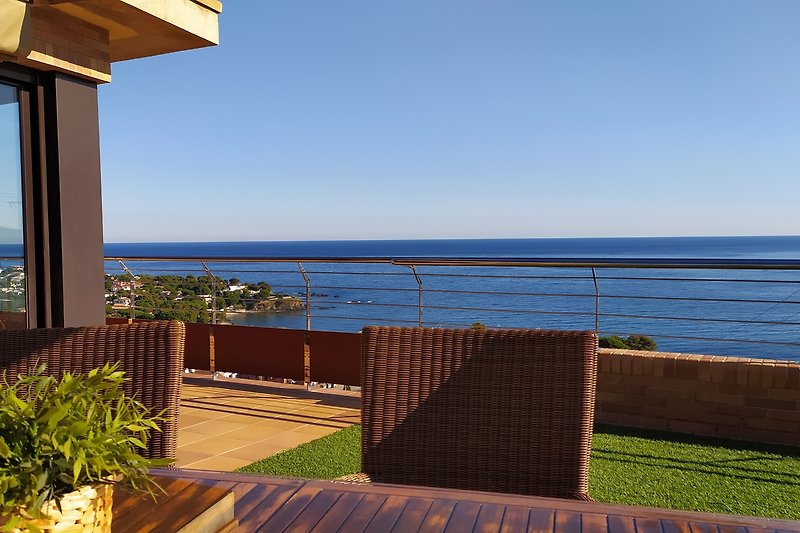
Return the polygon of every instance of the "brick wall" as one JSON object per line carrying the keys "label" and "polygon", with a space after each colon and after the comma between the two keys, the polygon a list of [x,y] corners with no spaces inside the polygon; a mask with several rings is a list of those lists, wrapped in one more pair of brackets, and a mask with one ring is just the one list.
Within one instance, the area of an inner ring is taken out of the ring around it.
{"label": "brick wall", "polygon": [[600,349],[596,421],[614,425],[654,429],[759,442],[800,446],[800,364],[781,361],[627,350]]}

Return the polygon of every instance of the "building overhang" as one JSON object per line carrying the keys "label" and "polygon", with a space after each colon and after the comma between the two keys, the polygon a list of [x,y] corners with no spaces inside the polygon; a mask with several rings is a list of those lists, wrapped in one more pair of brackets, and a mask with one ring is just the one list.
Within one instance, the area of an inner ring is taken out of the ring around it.
{"label": "building overhang", "polygon": [[222,10],[222,4],[216,0],[0,0],[0,30],[0,37],[7,36],[0,43],[0,53],[12,57],[11,61],[43,70],[62,70],[99,82],[110,82],[110,63],[215,45],[219,42],[218,17]]}
{"label": "building overhang", "polygon": [[218,16],[222,9],[221,3],[216,0],[36,0],[35,10],[40,8],[56,10],[107,30],[109,39],[109,60],[114,62],[215,45],[219,43]]}

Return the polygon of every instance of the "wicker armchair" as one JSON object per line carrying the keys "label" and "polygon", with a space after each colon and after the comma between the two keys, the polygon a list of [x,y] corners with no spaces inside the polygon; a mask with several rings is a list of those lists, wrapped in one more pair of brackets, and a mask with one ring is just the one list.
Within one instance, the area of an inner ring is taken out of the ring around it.
{"label": "wicker armchair", "polygon": [[9,380],[19,373],[28,373],[39,364],[46,363],[48,374],[58,377],[65,371],[85,373],[108,362],[119,361],[129,380],[125,385],[125,393],[132,394],[155,413],[166,408],[165,420],[161,425],[162,432],[152,432],[145,455],[150,458],[159,457],[175,459],[177,450],[177,422],[184,351],[185,327],[181,322],[151,321],[128,325],[0,331],[0,369],[5,370]]}
{"label": "wicker armchair", "polygon": [[595,333],[533,330],[456,330],[386,327],[366,327],[362,333],[362,475],[348,476],[343,480],[381,482],[571,498],[588,500],[588,471],[593,422],[597,361],[597,339]]}

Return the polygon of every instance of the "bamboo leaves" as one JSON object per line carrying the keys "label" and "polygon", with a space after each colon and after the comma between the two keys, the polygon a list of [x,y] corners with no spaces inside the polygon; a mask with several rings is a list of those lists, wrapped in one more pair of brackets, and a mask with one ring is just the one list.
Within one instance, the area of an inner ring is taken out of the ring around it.
{"label": "bamboo leaves", "polygon": [[35,517],[43,503],[84,485],[121,477],[133,488],[151,490],[147,470],[152,467],[166,465],[169,461],[144,459],[137,451],[146,449],[150,431],[157,431],[163,413],[152,414],[139,402],[125,395],[122,389],[125,374],[115,365],[107,365],[83,375],[63,374],[61,381],[45,375],[45,367],[41,366],[28,376],[20,376],[11,384],[4,375],[0,387],[0,509],[3,515],[13,514],[23,507]]}

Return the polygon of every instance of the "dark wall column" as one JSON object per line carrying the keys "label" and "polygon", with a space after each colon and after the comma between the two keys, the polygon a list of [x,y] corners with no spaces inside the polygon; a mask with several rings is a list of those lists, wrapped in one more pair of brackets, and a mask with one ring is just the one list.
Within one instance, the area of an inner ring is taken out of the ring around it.
{"label": "dark wall column", "polygon": [[97,85],[62,74],[47,74],[43,80],[44,141],[46,156],[47,205],[49,262],[52,304],[52,326],[100,325],[105,322],[102,213]]}

